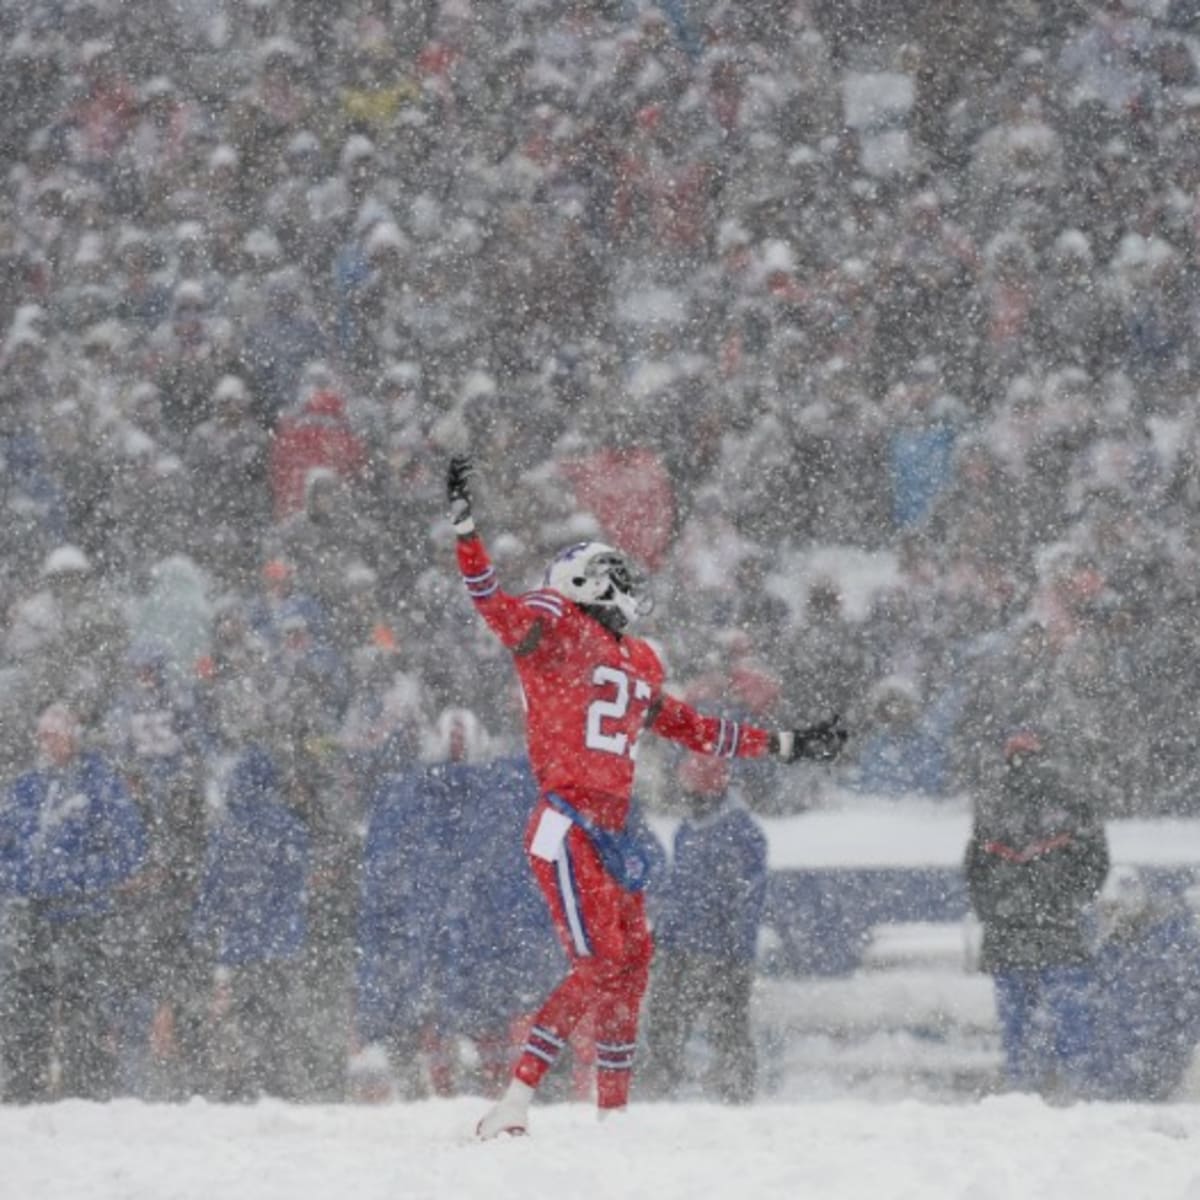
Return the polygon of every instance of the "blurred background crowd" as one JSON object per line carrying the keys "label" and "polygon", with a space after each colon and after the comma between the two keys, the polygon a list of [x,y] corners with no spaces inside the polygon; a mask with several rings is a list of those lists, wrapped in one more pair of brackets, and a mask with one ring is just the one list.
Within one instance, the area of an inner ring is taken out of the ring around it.
{"label": "blurred background crowd", "polygon": [[[194,0],[187,4],[0,0],[0,773],[18,796],[0,832],[0,882],[54,929],[126,906],[165,921],[186,960],[246,966],[205,923],[218,899],[236,913],[265,857],[230,832],[241,819],[279,853],[281,944],[301,945],[315,903],[336,1029],[354,1026],[352,974],[370,821],[398,778],[452,761],[503,761],[520,749],[520,707],[508,661],[471,614],[454,568],[441,491],[446,456],[468,448],[479,462],[481,523],[508,587],[532,586],[563,542],[596,535],[630,550],[653,574],[659,609],[648,621],[676,685],[699,706],[789,724],[840,712],[856,734],[840,781],[870,794],[952,796],[983,787],[1012,728],[1035,726],[1102,815],[1193,814],[1200,806],[1197,742],[1200,315],[1200,7],[1189,0],[1000,3],[675,0],[358,0]],[[112,805],[112,842],[78,849],[97,903],[68,912],[43,853],[72,816],[45,822],[67,774]],[[810,801],[761,770],[745,783],[759,812],[790,812]],[[179,1046],[167,1007],[147,1006],[155,1046]],[[844,564],[869,564],[870,587],[849,593]],[[237,815],[238,796],[271,814]],[[9,1062],[10,1080],[41,1068]]]}

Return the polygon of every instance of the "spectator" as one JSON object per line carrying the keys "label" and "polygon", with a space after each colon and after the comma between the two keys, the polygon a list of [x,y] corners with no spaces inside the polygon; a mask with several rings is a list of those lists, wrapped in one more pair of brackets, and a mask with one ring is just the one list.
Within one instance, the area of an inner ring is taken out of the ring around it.
{"label": "spectator", "polygon": [[165,667],[175,685],[191,678],[195,663],[210,649],[213,612],[210,580],[191,558],[179,553],[148,564],[145,593],[132,597],[131,618],[141,643],[155,645],[162,651]]}
{"label": "spectator", "polygon": [[1154,37],[1149,22],[1124,0],[1106,0],[1092,9],[1086,26],[1069,37],[1061,51],[1060,66],[1068,102],[1076,104],[1094,98],[1116,111],[1129,110],[1143,99],[1149,83],[1147,68]]}
{"label": "spectator", "polygon": [[114,314],[119,319],[146,334],[152,334],[169,314],[171,306],[171,291],[161,271],[162,261],[161,251],[148,231],[136,226],[129,226],[121,231],[116,246],[116,266],[119,272],[119,296]]}
{"label": "spectator", "polygon": [[442,851],[456,852],[456,844],[445,842],[446,823],[462,811],[457,804],[452,814],[445,811],[449,798],[442,773],[411,762],[382,780],[368,801],[357,936],[360,953],[357,966],[356,1025],[359,1041],[383,1045],[401,1098],[412,1099],[426,1095],[434,1084],[423,1056],[427,1029],[432,1027],[437,1008],[436,969],[441,957],[437,946],[447,897],[443,882],[448,869],[456,871],[463,864],[443,862]]}
{"label": "spectator", "polygon": [[917,688],[910,680],[895,675],[880,680],[871,690],[869,716],[852,757],[852,785],[867,794],[898,798],[916,794],[931,796],[943,795],[947,789],[946,746],[944,738],[931,728]]}
{"label": "spectator", "polygon": [[111,168],[112,162],[132,129],[136,117],[137,99],[135,91],[121,69],[114,43],[106,39],[92,37],[78,48],[77,63],[79,72],[80,98],[70,116],[78,137],[76,160],[84,170],[102,176]]}
{"label": "spectator", "polygon": [[1001,764],[993,752],[1007,722],[1038,728],[1050,720],[1054,709],[1054,674],[1057,655],[1044,622],[1031,615],[1019,619],[1011,628],[992,638],[964,663],[961,704],[959,708],[950,753],[955,787],[976,795],[990,787]]}
{"label": "spectator", "polygon": [[1100,943],[1096,958],[1095,1035],[1091,1064],[1094,1087],[1101,1098],[1129,1102],[1168,1101],[1178,1092],[1200,1038],[1200,940],[1193,911],[1186,896],[1176,893],[1156,894],[1135,867],[1115,868],[1101,893],[1099,903]]}
{"label": "spectator", "polygon": [[226,596],[215,608],[211,653],[197,661],[195,667],[196,707],[206,753],[205,758],[210,778],[218,782],[228,769],[231,759],[245,742],[264,736],[269,724],[271,649],[263,637],[255,631],[247,617],[244,605],[235,597]]}
{"label": "spectator", "polygon": [[299,586],[294,565],[282,558],[269,558],[260,569],[257,588],[247,600],[245,617],[250,629],[272,651],[277,650],[282,640],[281,622],[285,616],[297,612],[301,613],[309,627],[324,635],[329,627],[328,616],[316,600]]}
{"label": "spectator", "polygon": [[1086,800],[1072,794],[1052,762],[1039,730],[1021,727],[1003,740],[1003,774],[997,786],[978,795],[964,866],[971,903],[984,929],[980,968],[992,976],[1004,1051],[1004,1080],[1009,1089],[1036,1091],[1051,1099],[1070,1099],[1086,1093],[1088,1057],[1094,1044],[1091,999],[1093,960],[1084,913],[1100,890],[1110,866],[1105,829]]}
{"label": "spectator", "polygon": [[252,585],[258,547],[245,531],[265,528],[271,509],[267,484],[268,433],[255,418],[253,398],[240,376],[227,375],[217,382],[212,398],[213,416],[195,429],[185,444],[184,461],[190,475],[207,483],[197,494],[198,510],[196,524],[206,548],[202,559],[218,577],[243,591]]}
{"label": "spectator", "polygon": [[[325,335],[305,291],[303,279],[294,267],[284,267],[267,278],[264,312],[246,330],[246,342],[242,357],[257,403],[255,415],[264,426],[273,429],[282,415],[297,407],[304,370],[307,364],[325,359],[327,347]],[[311,415],[328,418],[341,415],[330,410],[327,395],[322,402],[326,407],[310,409]]]}
{"label": "spectator", "polygon": [[252,743],[240,754],[230,777],[224,812],[209,835],[191,930],[200,954],[210,956],[217,972],[210,1000],[217,1017],[210,1052],[208,1091],[217,1100],[249,1100],[263,1094],[295,1099],[303,1095],[304,1083],[296,1071],[296,998],[307,930],[305,884],[312,842],[303,818],[287,803],[280,772],[271,754]]}
{"label": "spectator", "polygon": [[11,660],[27,668],[33,707],[39,710],[59,695],[70,695],[77,704],[94,710],[108,682],[116,677],[127,643],[127,623],[112,589],[99,577],[93,563],[78,547],[63,544],[48,553],[39,570],[38,587],[17,601],[9,628],[6,650]]}
{"label": "spectator", "polygon": [[348,699],[349,678],[345,661],[319,628],[314,628],[303,602],[287,605],[280,613],[279,628],[280,641],[270,657],[273,674],[272,694],[279,704],[275,719],[281,735],[313,753],[324,754],[345,710]]}
{"label": "spectator", "polygon": [[276,520],[282,520],[302,510],[306,505],[310,472],[321,469],[350,482],[363,471],[366,464],[366,446],[348,422],[344,397],[335,390],[323,387],[307,398],[299,409],[280,421],[271,446],[269,472]]}
{"label": "spectator", "polygon": [[[524,1045],[541,995],[562,974],[562,952],[540,896],[523,867],[521,848],[523,831],[536,798],[536,785],[525,757],[493,757],[481,763],[478,780],[482,793],[478,801],[487,813],[493,833],[464,863],[462,895],[474,897],[469,916],[459,905],[457,915],[465,936],[454,962],[463,1029],[474,1042],[480,1064],[464,1083],[465,1088],[487,1095],[500,1095],[513,1061]],[[576,1044],[577,1066],[594,1063],[594,1047]]]}
{"label": "spectator", "polygon": [[[138,810],[111,764],[96,752],[84,749],[79,719],[64,703],[54,702],[37,719],[37,762],[12,784],[0,813],[0,892],[14,907],[17,931],[13,962],[3,976],[2,1035],[4,1071],[0,1079],[7,1102],[26,1103],[62,1096],[102,1100],[112,1096],[116,1067],[111,1019],[113,990],[118,983],[110,953],[109,925],[117,896],[144,864],[145,834]],[[55,1082],[50,1063],[57,1057],[60,1076]]]}
{"label": "spectator", "polygon": [[788,675],[804,679],[812,710],[850,713],[859,704],[869,685],[869,663],[864,646],[847,611],[847,601],[835,578],[815,572],[808,583],[802,620],[790,641]]}
{"label": "spectator", "polygon": [[146,1098],[187,1094],[193,1057],[197,1049],[195,997],[204,980],[198,976],[188,934],[204,847],[205,818],[200,735],[190,697],[178,678],[172,676],[167,655],[149,643],[131,648],[126,674],[105,720],[104,738],[113,761],[122,764],[127,789],[137,805],[146,837],[146,859],[138,878],[122,889],[112,919],[112,938],[117,968],[115,1010],[119,1025],[118,1046],[123,1089]]}
{"label": "spectator", "polygon": [[912,368],[907,379],[891,388],[885,403],[891,422],[891,432],[888,448],[888,470],[891,484],[893,525],[897,531],[922,523],[940,492],[950,482],[953,451],[964,414],[961,401],[941,389],[938,363],[925,358]]}
{"label": "spectator", "polygon": [[1057,236],[1051,249],[1048,265],[1049,275],[1045,282],[1045,305],[1042,317],[1042,330],[1045,340],[1041,356],[1053,366],[1075,365],[1091,373],[1098,364],[1100,352],[1101,315],[1100,308],[1102,300],[1094,284],[1095,263],[1091,240],[1081,229],[1067,229]]}
{"label": "spectator", "polygon": [[765,834],[731,789],[728,767],[721,761],[688,755],[677,771],[686,817],[676,832],[671,865],[659,889],[654,920],[656,951],[646,1017],[647,1064],[645,1078],[647,1096],[678,1098],[689,1074],[688,1041],[703,1024],[712,1052],[699,1088],[702,1098],[728,1103],[748,1103],[756,1094],[757,1066],[750,1012],[758,933],[766,895],[767,849]]}
{"label": "spectator", "polygon": [[340,624],[343,610],[348,607],[351,589],[350,572],[359,564],[370,565],[377,557],[385,538],[368,515],[362,511],[362,492],[330,468],[317,466],[307,471],[303,506],[279,525],[275,538],[283,558],[294,565],[303,588],[335,623]]}
{"label": "spectator", "polygon": [[163,413],[167,428],[173,436],[185,440],[196,427],[211,417],[211,399],[216,384],[227,369],[228,355],[227,341],[229,330],[211,310],[211,301],[200,282],[188,280],[177,285],[173,296],[170,322],[159,327],[149,344],[156,381],[163,400]]}
{"label": "spectator", "polygon": [[257,47],[256,74],[249,87],[236,96],[230,97],[228,123],[239,159],[242,203],[253,205],[255,195],[261,194],[269,183],[271,170],[282,149],[293,135],[306,127],[313,102],[306,76],[303,51],[290,37],[276,36],[267,39]]}

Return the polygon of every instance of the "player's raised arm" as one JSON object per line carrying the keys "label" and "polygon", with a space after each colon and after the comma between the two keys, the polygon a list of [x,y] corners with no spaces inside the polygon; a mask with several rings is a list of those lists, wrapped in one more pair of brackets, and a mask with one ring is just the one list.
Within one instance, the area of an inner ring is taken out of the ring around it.
{"label": "player's raised arm", "polygon": [[540,598],[537,592],[517,598],[501,589],[495,569],[475,526],[470,481],[473,465],[468,456],[454,456],[450,460],[447,472],[448,516],[457,536],[456,551],[459,568],[466,588],[480,614],[506,647],[519,654],[535,648],[548,621],[556,615],[552,599]]}
{"label": "player's raised arm", "polygon": [[677,698],[664,694],[651,711],[648,726],[655,734],[680,743],[695,751],[719,757],[760,757],[773,753],[787,763],[799,760],[831,761],[839,755],[849,735],[836,714],[828,720],[798,730],[768,731],[746,723],[704,715]]}
{"label": "player's raised arm", "polygon": [[470,456],[452,456],[447,469],[447,494],[449,519],[458,538],[469,538],[476,532],[472,512],[472,495],[470,485],[470,476],[474,469]]}

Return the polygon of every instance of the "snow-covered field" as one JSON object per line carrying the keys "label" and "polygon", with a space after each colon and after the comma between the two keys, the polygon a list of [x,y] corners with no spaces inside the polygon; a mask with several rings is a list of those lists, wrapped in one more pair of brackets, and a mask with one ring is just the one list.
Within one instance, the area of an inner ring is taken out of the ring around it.
{"label": "snow-covered field", "polygon": [[372,1107],[297,1107],[269,1101],[252,1107],[148,1106],[130,1100],[101,1106],[71,1101],[43,1108],[0,1109],[0,1196],[7,1200],[495,1200],[557,1197],[563,1200],[694,1200],[701,1197],[769,1200],[1200,1200],[1200,1105],[1150,1107],[1091,1105],[1055,1109],[1029,1097],[1002,1097],[956,1106],[838,1101],[731,1109],[690,1105],[634,1106],[625,1116],[600,1124],[586,1104],[548,1105],[536,1110],[532,1137],[478,1145],[469,1132],[483,1105],[470,1099]]}
{"label": "snow-covered field", "polygon": [[[1177,1104],[1158,1106],[1083,1104],[1057,1109],[1031,1097],[986,1095],[1000,1067],[990,981],[965,967],[964,926],[911,924],[878,928],[858,972],[846,978],[761,981],[755,1000],[764,1101],[742,1110],[691,1103],[635,1106],[625,1115],[600,1125],[587,1104],[550,1104],[536,1107],[531,1138],[480,1145],[471,1133],[487,1102],[479,1099],[323,1107],[267,1102],[245,1107],[70,1102],[25,1109],[0,1107],[0,1200],[541,1200],[702,1200],[1200,1200],[1200,1055]],[[944,805],[924,811],[914,806],[879,808],[848,843],[843,814],[770,821],[775,865],[875,864],[940,865],[957,860],[965,830],[963,809]],[[1200,823],[1152,827],[1129,821],[1110,830],[1117,860],[1150,864],[1200,861]]]}

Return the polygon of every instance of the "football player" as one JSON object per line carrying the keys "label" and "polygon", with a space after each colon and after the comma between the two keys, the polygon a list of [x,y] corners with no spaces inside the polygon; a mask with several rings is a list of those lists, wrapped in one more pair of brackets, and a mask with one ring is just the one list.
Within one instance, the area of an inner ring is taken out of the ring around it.
{"label": "football player", "polygon": [[450,519],[457,536],[457,559],[466,588],[482,618],[513,655],[525,701],[527,749],[541,795],[526,829],[526,852],[569,959],[571,968],[537,1012],[506,1092],[477,1125],[479,1138],[526,1133],[531,1097],[584,1014],[592,1013],[596,1038],[597,1101],[601,1116],[624,1108],[628,1100],[641,1001],[646,988],[653,947],[642,892],[648,870],[637,839],[625,835],[639,739],[645,729],[701,753],[725,758],[776,755],[785,760],[833,760],[848,737],[837,716],[806,729],[773,731],[700,713],[664,691],[664,668],[652,645],[628,632],[634,620],[647,612],[649,600],[630,561],[614,547],[590,540],[565,547],[548,566],[543,587],[517,596],[503,590],[473,520],[469,458],[455,456],[449,463],[447,484]]}

